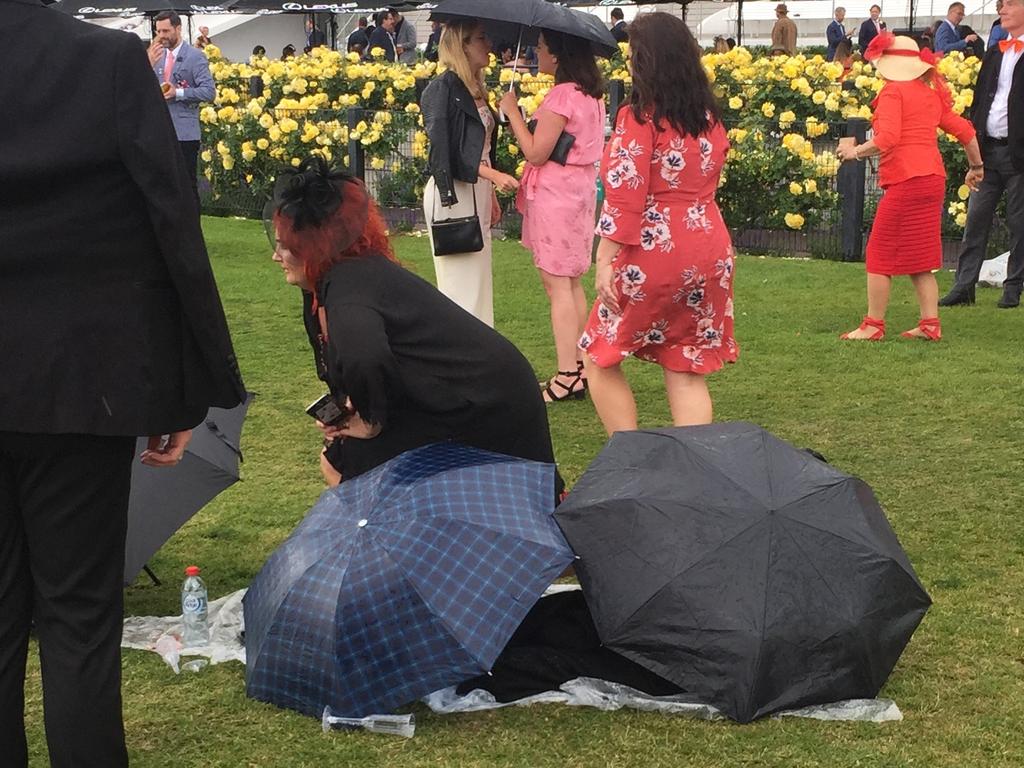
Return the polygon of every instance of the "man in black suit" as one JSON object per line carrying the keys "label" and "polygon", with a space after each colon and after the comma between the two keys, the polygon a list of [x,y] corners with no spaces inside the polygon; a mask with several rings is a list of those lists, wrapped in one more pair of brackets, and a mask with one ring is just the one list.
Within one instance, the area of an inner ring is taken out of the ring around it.
{"label": "man in black suit", "polygon": [[880,21],[881,7],[876,4],[870,7],[869,12],[869,18],[862,23],[859,30],[858,39],[858,43],[861,53],[866,51],[871,42],[885,27],[885,23]]}
{"label": "man in black suit", "polygon": [[979,190],[971,196],[954,286],[939,302],[940,306],[974,304],[975,288],[986,253],[990,229],[997,206],[1004,193],[1007,197],[1007,223],[1011,232],[1011,247],[1002,297],[996,305],[1001,308],[1019,307],[1024,276],[1024,39],[1024,0],[1004,0],[999,14],[1002,25],[1009,36],[988,50],[985,54],[975,87],[971,116],[982,150],[983,168],[971,169],[967,175],[977,174]]}
{"label": "man in black suit", "polygon": [[369,41],[369,37],[367,33],[367,21],[365,17],[360,17],[357,22],[357,28],[348,36],[346,45],[348,52],[355,52],[362,55],[368,46]]}
{"label": "man in black suit", "polygon": [[80,22],[35,0],[0,0],[0,97],[7,119],[0,121],[0,344],[4,367],[0,387],[0,763],[7,768],[27,766],[23,709],[29,629],[34,620],[41,658],[46,732],[52,766],[127,766],[120,693],[124,550],[129,487],[136,435],[152,436],[141,461],[156,466],[177,464],[191,433],[211,405],[230,407],[240,402],[244,391],[203,240],[190,182],[160,88],[138,37]]}
{"label": "man in black suit", "polygon": [[617,42],[628,42],[628,36],[627,25],[624,19],[623,11],[619,8],[613,8],[610,13],[613,24],[610,29],[611,34]]}
{"label": "man in black suit", "polygon": [[369,43],[363,58],[371,59],[373,49],[378,48],[383,49],[383,57],[386,61],[394,63],[397,59],[397,49],[394,36],[394,28],[397,21],[397,13],[391,9],[380,12],[377,21],[377,25],[369,38]]}

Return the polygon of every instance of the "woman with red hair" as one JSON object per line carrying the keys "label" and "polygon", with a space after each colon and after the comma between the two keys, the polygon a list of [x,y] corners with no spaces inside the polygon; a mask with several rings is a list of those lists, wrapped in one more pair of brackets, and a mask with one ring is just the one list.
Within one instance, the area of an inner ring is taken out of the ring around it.
{"label": "woman with red hair", "polygon": [[360,181],[340,171],[331,170],[321,158],[312,155],[297,168],[281,172],[271,204],[275,248],[273,260],[281,265],[287,282],[303,289],[305,326],[314,351],[318,375],[326,384],[339,416],[330,423],[318,422],[326,438],[320,465],[332,485],[358,475],[407,450],[434,442],[453,441],[500,453],[554,464],[547,417],[532,367],[509,341],[396,262],[381,215]]}
{"label": "woman with red hair", "polygon": [[873,222],[866,250],[868,312],[858,328],[841,335],[841,339],[879,341],[885,336],[885,318],[893,275],[909,275],[916,292],[921,316],[917,326],[901,335],[931,341],[941,340],[941,327],[938,315],[938,287],[933,272],[942,267],[941,218],[944,203],[946,174],[936,140],[938,127],[954,136],[965,147],[970,167],[965,180],[968,186],[975,190],[983,171],[980,149],[971,123],[954,112],[948,88],[935,69],[936,57],[930,50],[920,50],[913,39],[883,31],[873,39],[863,57],[874,64],[879,75],[886,81],[874,103],[873,139],[856,146],[840,146],[837,155],[845,161],[880,155],[879,182],[884,191]]}

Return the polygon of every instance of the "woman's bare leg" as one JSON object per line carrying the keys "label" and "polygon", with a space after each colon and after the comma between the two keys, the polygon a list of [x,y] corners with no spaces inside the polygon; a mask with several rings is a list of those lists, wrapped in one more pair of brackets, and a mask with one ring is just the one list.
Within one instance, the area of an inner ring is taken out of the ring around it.
{"label": "woman's bare leg", "polygon": [[681,426],[708,424],[712,422],[713,410],[712,401],[704,375],[684,372],[678,372],[664,369],[664,376],[666,391],[674,425]]}
{"label": "woman's bare leg", "polygon": [[618,431],[636,430],[638,428],[636,403],[628,381],[618,364],[605,368],[600,367],[588,359],[585,359],[585,367],[589,380],[591,396],[598,414],[608,435]]}
{"label": "woman's bare leg", "polygon": [[[868,316],[877,320],[884,320],[890,296],[891,284],[891,276],[872,273],[867,273],[867,280]],[[862,339],[871,338],[878,330],[870,327],[863,330],[858,328],[846,334],[846,338],[853,339]]]}

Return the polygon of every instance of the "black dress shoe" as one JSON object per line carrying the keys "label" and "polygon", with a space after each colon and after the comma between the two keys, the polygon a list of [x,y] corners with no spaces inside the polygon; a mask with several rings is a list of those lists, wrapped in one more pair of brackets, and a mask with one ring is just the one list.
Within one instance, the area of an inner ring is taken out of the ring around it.
{"label": "black dress shoe", "polygon": [[1021,287],[1016,287],[1014,288],[1005,288],[1002,297],[997,303],[997,308],[1014,308],[1019,306],[1021,297]]}
{"label": "black dress shoe", "polygon": [[939,306],[945,307],[961,305],[971,305],[975,304],[975,290],[973,286],[970,289],[964,290],[955,289],[951,290],[943,297],[938,302]]}

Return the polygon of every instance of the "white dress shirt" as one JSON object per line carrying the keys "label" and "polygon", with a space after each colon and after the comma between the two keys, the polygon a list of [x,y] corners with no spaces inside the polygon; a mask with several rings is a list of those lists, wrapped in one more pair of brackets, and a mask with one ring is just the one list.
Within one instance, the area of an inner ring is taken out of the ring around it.
{"label": "white dress shirt", "polygon": [[[998,83],[988,115],[986,126],[986,132],[989,137],[996,138],[1008,138],[1008,99],[1014,70],[1023,53],[1007,49],[1002,55],[1002,59],[998,77]],[[1008,35],[1008,39],[1014,39]]]}

